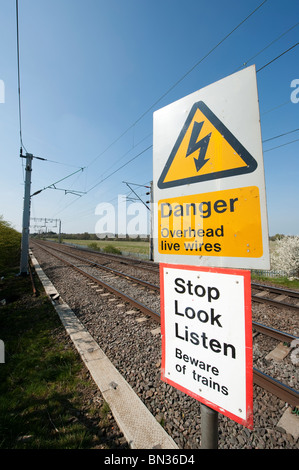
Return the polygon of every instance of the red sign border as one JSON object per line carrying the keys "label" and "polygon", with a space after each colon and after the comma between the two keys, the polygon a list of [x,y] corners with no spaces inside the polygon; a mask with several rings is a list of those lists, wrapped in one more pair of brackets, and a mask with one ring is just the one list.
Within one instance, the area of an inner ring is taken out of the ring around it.
{"label": "red sign border", "polygon": [[[161,323],[162,350],[161,367],[161,380],[172,386],[220,413],[242,425],[252,430],[253,428],[253,371],[252,348],[252,326],[251,293],[251,272],[248,270],[212,267],[183,265],[166,263],[160,263],[160,301]],[[165,340],[165,312],[164,289],[164,268],[168,268],[195,271],[210,272],[243,276],[244,280],[244,304],[245,326],[245,346],[246,390],[246,418],[243,419],[202,397],[192,392],[166,377],[165,372],[166,347]]]}

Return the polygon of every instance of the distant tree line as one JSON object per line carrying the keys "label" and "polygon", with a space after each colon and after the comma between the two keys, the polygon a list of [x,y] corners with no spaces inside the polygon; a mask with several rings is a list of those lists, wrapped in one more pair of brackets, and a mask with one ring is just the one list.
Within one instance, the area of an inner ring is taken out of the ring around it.
{"label": "distant tree line", "polygon": [[[104,240],[102,239],[111,240],[120,240],[118,241],[124,240],[145,241],[149,241],[150,235],[144,236],[137,235],[137,237],[131,237],[127,234],[125,238],[123,236],[118,238],[118,235],[113,236],[111,235],[100,238],[94,233],[82,232],[84,233],[62,233],[61,236],[63,239],[84,240]],[[32,237],[41,238],[58,238],[58,233],[51,231],[47,231],[49,232],[35,233],[31,234]],[[271,236],[268,238],[272,241],[280,240],[287,236],[278,232],[277,234]]]}
{"label": "distant tree line", "polygon": [[279,240],[285,237],[285,235],[284,234],[280,234],[278,233],[274,235],[269,237],[270,240],[272,241]]}
{"label": "distant tree line", "polygon": [[[118,235],[113,236],[107,235],[101,239],[94,233],[83,232],[85,233],[61,233],[61,239],[82,240],[110,240],[116,240],[120,241],[124,240],[143,241],[149,241],[149,235],[142,237],[139,234],[135,237],[130,237],[127,233],[126,237],[118,237]],[[31,236],[33,238],[51,238],[58,239],[58,233],[51,231],[46,232],[38,233],[32,233]]]}

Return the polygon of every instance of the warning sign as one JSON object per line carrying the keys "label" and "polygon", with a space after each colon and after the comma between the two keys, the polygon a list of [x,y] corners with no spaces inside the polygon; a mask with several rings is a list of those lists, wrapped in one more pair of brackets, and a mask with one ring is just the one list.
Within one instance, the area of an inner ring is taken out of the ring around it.
{"label": "warning sign", "polygon": [[161,297],[162,370],[161,375],[162,380],[239,423],[252,429],[253,425],[253,380],[252,357],[252,336],[250,271],[244,271],[216,268],[208,268],[161,264],[160,269]]}
{"label": "warning sign", "polygon": [[159,226],[158,247],[160,253],[189,255],[247,257],[260,257],[263,253],[259,190],[256,186],[251,187],[237,188],[229,190],[160,200],[158,204],[158,222]]}
{"label": "warning sign", "polygon": [[159,188],[164,188],[231,176],[248,173],[254,171],[258,165],[255,160],[237,139],[206,105],[202,100],[193,106],[176,142],[174,147],[159,179],[158,184]]}
{"label": "warning sign", "polygon": [[153,248],[155,261],[180,264],[250,269],[270,269],[269,241],[264,168],[255,66],[251,66],[182,98],[156,111],[153,117]]}

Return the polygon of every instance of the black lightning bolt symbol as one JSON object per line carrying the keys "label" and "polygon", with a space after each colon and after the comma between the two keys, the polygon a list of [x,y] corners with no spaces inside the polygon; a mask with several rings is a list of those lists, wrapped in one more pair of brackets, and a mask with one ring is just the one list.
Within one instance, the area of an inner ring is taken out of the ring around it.
{"label": "black lightning bolt symbol", "polygon": [[201,131],[204,121],[199,123],[195,121],[193,127],[192,132],[187,151],[186,157],[199,150],[198,158],[194,157],[194,161],[196,168],[197,172],[210,160],[205,158],[207,150],[211,135],[211,133],[207,134],[204,138],[197,142],[197,139]]}

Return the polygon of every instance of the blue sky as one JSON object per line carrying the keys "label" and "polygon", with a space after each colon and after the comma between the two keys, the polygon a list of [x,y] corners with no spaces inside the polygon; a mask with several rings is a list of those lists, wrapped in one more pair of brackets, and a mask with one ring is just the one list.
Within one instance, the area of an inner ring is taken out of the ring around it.
{"label": "blue sky", "polygon": [[[81,196],[48,188],[32,198],[31,217],[61,218],[63,232],[94,232],[98,217],[94,212],[99,203],[108,202],[116,205],[119,194],[128,195],[129,191],[124,181],[144,185],[152,181],[152,128],[154,111],[236,71],[246,64],[255,64],[258,70],[299,41],[299,4],[297,0],[268,0],[201,63],[193,67],[255,9],[263,0],[242,1],[238,0],[108,0],[19,0],[19,22],[22,130],[23,143],[27,152],[53,161],[33,160],[32,193],[46,187],[84,167],[85,169],[57,184],[59,188],[86,193]],[[298,200],[299,172],[298,154],[299,142],[288,143],[299,138],[299,131],[288,133],[299,128],[299,63],[299,45],[257,73],[261,119],[262,139],[266,140],[285,133],[289,134],[263,143],[269,226],[269,233],[299,234]],[[1,215],[20,231],[22,227],[24,162],[19,156],[20,141],[19,129],[16,30],[16,6],[14,0],[0,0],[0,83],[5,86],[5,99],[0,103]],[[144,202],[146,188],[136,187]],[[297,79],[296,89],[290,86]]]}

